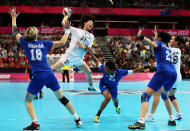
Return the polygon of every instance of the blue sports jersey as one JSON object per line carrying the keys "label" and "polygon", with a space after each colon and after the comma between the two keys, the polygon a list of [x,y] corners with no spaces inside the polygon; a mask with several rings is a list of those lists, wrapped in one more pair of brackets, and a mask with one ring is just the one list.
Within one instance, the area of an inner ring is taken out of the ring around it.
{"label": "blue sports jersey", "polygon": [[100,66],[100,70],[103,74],[103,76],[100,81],[101,82],[103,82],[105,86],[109,87],[110,88],[114,88],[118,86],[118,82],[122,79],[122,77],[127,75],[128,74],[128,70],[124,70],[116,69],[115,74],[116,75],[112,76],[108,74],[106,74],[104,70],[105,68],[105,66],[103,65]]}
{"label": "blue sports jersey", "polygon": [[36,40],[38,41],[26,41],[22,36],[20,39],[20,43],[25,52],[27,58],[28,58],[30,66],[31,66],[32,73],[39,71],[52,71],[52,70],[49,66],[47,62],[47,60],[46,56],[49,50],[51,49],[53,42],[51,41],[46,40],[44,41]]}
{"label": "blue sports jersey", "polygon": [[154,50],[154,55],[156,59],[157,63],[157,71],[174,71],[175,73],[175,68],[172,61],[172,52],[170,47],[166,47],[168,46],[163,42],[157,41],[154,41],[157,43],[158,47],[155,47]]}

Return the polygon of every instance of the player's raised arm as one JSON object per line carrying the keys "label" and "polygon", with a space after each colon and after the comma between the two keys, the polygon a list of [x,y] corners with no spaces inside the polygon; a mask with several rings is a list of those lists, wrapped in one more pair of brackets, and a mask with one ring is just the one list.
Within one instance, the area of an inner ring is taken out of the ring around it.
{"label": "player's raised arm", "polygon": [[[69,36],[70,32],[70,24],[71,24],[69,20],[64,18],[67,16],[69,17],[69,15],[67,15],[65,16],[64,17],[62,21],[62,24],[64,28],[64,33],[66,33],[62,36],[61,40],[57,41],[53,41],[53,47],[59,47],[60,45],[64,45],[66,42]],[[64,20],[64,25],[63,23]]]}
{"label": "player's raised arm", "polygon": [[63,20],[62,21],[62,26],[65,27],[68,20],[72,13],[72,10],[69,8],[64,8],[62,12],[64,16]]}
{"label": "player's raised arm", "polygon": [[17,41],[20,42],[20,37],[22,37],[22,36],[17,30],[16,19],[19,14],[19,13],[16,12],[16,8],[12,8],[11,10],[10,8],[9,14],[11,15],[12,21],[12,30],[13,36],[15,36]]}
{"label": "player's raised arm", "polygon": [[158,46],[156,42],[154,42],[148,38],[144,37],[142,34],[142,32],[144,28],[140,27],[138,33],[138,35],[139,39],[143,41],[148,43],[153,46],[156,47]]}
{"label": "player's raised arm", "polygon": [[154,33],[154,41],[157,41],[158,39],[158,29],[157,25],[155,25],[153,33]]}

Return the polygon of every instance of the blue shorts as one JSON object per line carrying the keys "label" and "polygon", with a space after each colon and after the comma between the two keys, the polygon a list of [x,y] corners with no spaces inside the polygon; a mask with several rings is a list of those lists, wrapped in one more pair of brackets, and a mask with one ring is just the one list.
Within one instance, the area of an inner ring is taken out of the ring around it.
{"label": "blue shorts", "polygon": [[117,98],[117,93],[118,95],[117,91],[117,87],[110,87],[105,85],[104,82],[103,83],[100,79],[99,88],[100,90],[102,94],[103,94],[105,90],[108,90],[110,93],[112,98]]}
{"label": "blue shorts", "polygon": [[155,91],[156,92],[163,86],[165,90],[165,91],[169,91],[173,86],[177,78],[177,74],[176,72],[164,71],[159,71],[161,72],[156,72],[153,77],[150,81],[148,85],[148,87],[149,87]]}
{"label": "blue shorts", "polygon": [[40,92],[43,87],[43,86],[47,86],[46,87],[51,89],[52,91],[56,91],[61,88],[60,87],[60,86],[53,72],[51,71],[46,71],[42,72],[37,72],[33,73],[33,76],[31,80],[27,89],[28,92],[34,95],[36,95]]}

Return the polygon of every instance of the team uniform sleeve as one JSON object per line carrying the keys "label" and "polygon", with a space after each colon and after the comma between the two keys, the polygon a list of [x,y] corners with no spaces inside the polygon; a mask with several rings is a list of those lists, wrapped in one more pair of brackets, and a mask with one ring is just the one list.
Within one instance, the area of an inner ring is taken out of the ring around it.
{"label": "team uniform sleeve", "polygon": [[159,41],[155,41],[156,44],[157,42],[158,47],[153,47],[156,48],[160,48],[161,46],[161,42]]}
{"label": "team uniform sleeve", "polygon": [[24,49],[26,45],[25,42],[27,41],[23,38],[25,37],[20,37],[20,43],[22,48]]}
{"label": "team uniform sleeve", "polygon": [[70,33],[73,35],[75,35],[77,28],[76,28],[72,26],[70,26]]}
{"label": "team uniform sleeve", "polygon": [[121,76],[125,76],[129,74],[128,70],[121,70],[119,69],[120,74]]}
{"label": "team uniform sleeve", "polygon": [[89,44],[88,45],[89,48],[91,48],[94,41],[94,35],[91,34],[91,40]]}
{"label": "team uniform sleeve", "polygon": [[46,40],[44,41],[46,48],[47,46],[47,51],[50,51],[52,47],[53,43],[53,41]]}
{"label": "team uniform sleeve", "polygon": [[98,65],[99,67],[101,72],[104,72],[105,66],[100,64]]}

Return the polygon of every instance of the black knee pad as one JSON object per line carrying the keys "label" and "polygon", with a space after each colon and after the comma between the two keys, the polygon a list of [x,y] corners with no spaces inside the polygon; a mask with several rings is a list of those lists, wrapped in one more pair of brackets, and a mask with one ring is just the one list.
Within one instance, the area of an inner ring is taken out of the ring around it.
{"label": "black knee pad", "polygon": [[169,96],[171,102],[177,98],[173,95],[171,96]]}
{"label": "black knee pad", "polygon": [[148,102],[149,102],[149,101],[151,97],[150,95],[145,92],[141,95],[141,103]]}
{"label": "black knee pad", "polygon": [[58,100],[61,102],[65,107],[69,101],[64,95],[61,99]]}
{"label": "black knee pad", "polygon": [[169,99],[168,95],[161,92],[161,97],[163,100],[164,101],[168,99]]}

